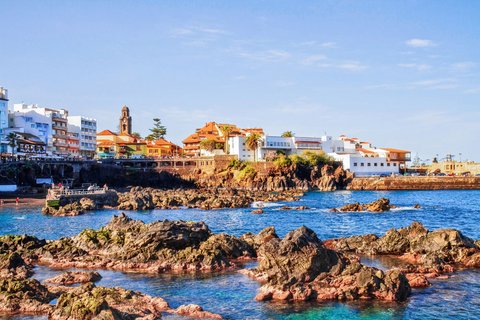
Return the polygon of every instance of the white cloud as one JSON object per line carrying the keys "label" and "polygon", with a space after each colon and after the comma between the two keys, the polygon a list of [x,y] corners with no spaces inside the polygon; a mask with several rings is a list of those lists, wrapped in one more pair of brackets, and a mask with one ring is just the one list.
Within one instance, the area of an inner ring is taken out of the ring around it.
{"label": "white cloud", "polygon": [[174,37],[183,37],[203,35],[224,35],[229,33],[225,30],[217,28],[200,27],[196,26],[191,26],[193,27],[185,27],[179,28],[172,30],[171,35]]}
{"label": "white cloud", "polygon": [[427,64],[408,63],[407,63],[405,64],[399,64],[400,67],[405,68],[415,69],[418,71],[425,71],[431,69],[431,66]]}
{"label": "white cloud", "polygon": [[368,68],[367,67],[367,66],[359,62],[355,61],[350,61],[352,62],[346,62],[335,65],[335,67],[341,69],[354,72],[362,71]]}
{"label": "white cloud", "polygon": [[422,47],[429,47],[436,46],[436,45],[432,40],[424,39],[414,38],[406,41],[405,43],[407,46],[419,48]]}
{"label": "white cloud", "polygon": [[227,35],[229,33],[224,29],[204,27],[194,26],[189,27],[185,27],[174,29],[170,32],[170,37],[181,39],[181,43],[184,45],[200,47],[204,47],[220,39],[220,37]]}
{"label": "white cloud", "polygon": [[439,79],[432,79],[417,81],[412,83],[413,86],[426,88],[431,89],[451,89],[456,88],[458,87],[458,83],[457,79],[451,78],[441,78]]}
{"label": "white cloud", "polygon": [[337,43],[335,42],[330,41],[326,42],[320,42],[312,40],[313,41],[307,41],[299,43],[295,46],[304,47],[320,47],[324,48],[331,49],[337,48]]}
{"label": "white cloud", "polygon": [[286,60],[292,56],[289,52],[283,50],[279,50],[271,49],[272,50],[268,50],[256,52],[240,52],[239,55],[244,58],[254,60],[269,62],[277,62]]}
{"label": "white cloud", "polygon": [[316,67],[323,68],[328,69],[326,68],[339,69],[344,70],[352,72],[357,72],[362,71],[368,68],[368,66],[360,62],[356,61],[337,61],[330,59],[324,55],[319,54],[315,55],[308,56],[301,61],[302,64],[307,65],[312,65]]}
{"label": "white cloud", "polygon": [[337,47],[337,44],[334,42],[325,42],[321,44],[321,47],[325,48],[329,48],[332,49]]}
{"label": "white cloud", "polygon": [[324,61],[328,58],[324,55],[318,54],[314,55],[307,56],[307,57],[303,59],[302,63],[308,65],[314,64],[320,61]]}

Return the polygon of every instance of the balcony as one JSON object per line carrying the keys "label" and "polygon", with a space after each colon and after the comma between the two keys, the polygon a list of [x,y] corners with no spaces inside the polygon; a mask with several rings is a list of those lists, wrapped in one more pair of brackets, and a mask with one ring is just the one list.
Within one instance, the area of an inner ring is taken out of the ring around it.
{"label": "balcony", "polygon": [[60,139],[65,139],[65,140],[69,138],[66,134],[55,134],[54,133],[53,138]]}
{"label": "balcony", "polygon": [[54,147],[67,147],[69,146],[67,142],[61,141],[54,141],[53,144]]}
{"label": "balcony", "polygon": [[62,130],[67,130],[67,126],[65,125],[61,125],[56,123],[52,123],[52,127],[53,129]]}

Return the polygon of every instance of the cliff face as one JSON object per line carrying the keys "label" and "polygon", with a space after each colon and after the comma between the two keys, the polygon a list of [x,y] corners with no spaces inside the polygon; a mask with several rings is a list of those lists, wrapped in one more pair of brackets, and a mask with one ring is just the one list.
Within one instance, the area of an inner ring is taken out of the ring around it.
{"label": "cliff face", "polygon": [[195,181],[198,186],[204,188],[214,188],[218,187],[233,188],[240,188],[252,190],[271,191],[299,190],[304,191],[318,190],[323,191],[331,191],[345,189],[347,185],[352,181],[353,175],[339,167],[335,168],[329,165],[310,167],[293,165],[283,168],[278,168],[272,167],[263,170],[259,169],[239,171],[231,168],[213,174],[202,172],[198,170],[182,177],[187,180]]}
{"label": "cliff face", "polygon": [[467,190],[480,189],[480,177],[471,177],[429,176],[425,176],[415,177],[408,176],[404,177],[355,177],[348,186],[347,189],[352,190]]}

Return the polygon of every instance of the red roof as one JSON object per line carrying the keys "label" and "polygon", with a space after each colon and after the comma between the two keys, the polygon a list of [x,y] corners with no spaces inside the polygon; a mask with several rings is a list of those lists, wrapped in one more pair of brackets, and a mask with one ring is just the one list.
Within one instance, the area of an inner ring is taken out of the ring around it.
{"label": "red roof", "polygon": [[116,137],[117,133],[115,133],[109,130],[104,130],[102,131],[98,133],[97,132],[97,136],[108,135],[115,135]]}
{"label": "red roof", "polygon": [[362,148],[357,148],[357,151],[364,153],[375,154],[376,152],[366,149]]}

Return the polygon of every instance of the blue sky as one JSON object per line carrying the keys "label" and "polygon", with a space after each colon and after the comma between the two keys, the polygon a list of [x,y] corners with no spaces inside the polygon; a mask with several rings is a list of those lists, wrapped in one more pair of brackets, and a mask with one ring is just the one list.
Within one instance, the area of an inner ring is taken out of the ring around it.
{"label": "blue sky", "polygon": [[410,149],[424,159],[431,159],[435,154],[462,153],[462,158],[480,160],[478,141],[480,133],[480,1],[161,1],[0,1],[1,60],[0,85],[8,88],[11,102],[36,103],[47,106],[68,108],[72,114],[84,114],[98,119],[99,129],[116,129],[122,104],[130,106],[135,131],[146,134],[154,117],[160,117],[168,129],[168,138],[178,143],[196,128],[211,120],[236,124],[242,127],[262,127],[272,135],[291,130],[298,135],[345,134],[372,142],[378,146]]}

